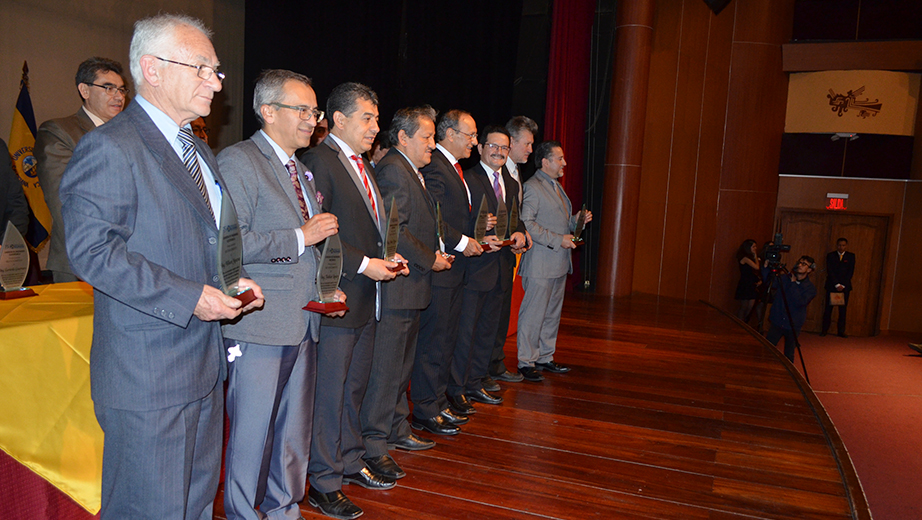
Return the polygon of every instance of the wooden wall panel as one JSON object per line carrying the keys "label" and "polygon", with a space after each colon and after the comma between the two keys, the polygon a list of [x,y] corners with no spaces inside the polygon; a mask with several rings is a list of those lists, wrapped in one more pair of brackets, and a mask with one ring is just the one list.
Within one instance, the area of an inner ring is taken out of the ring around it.
{"label": "wooden wall panel", "polygon": [[891,243],[890,251],[896,249],[898,253],[894,263],[893,285],[890,299],[884,293],[884,302],[891,314],[882,317],[882,328],[894,331],[906,331],[922,334],[922,306],[919,301],[922,291],[922,270],[919,266],[922,255],[922,195],[922,182],[911,182],[906,184],[905,199],[903,207],[902,224],[896,238],[897,244]]}
{"label": "wooden wall panel", "polygon": [[829,70],[856,70],[860,69],[922,71],[922,41],[879,41],[873,42],[796,43],[783,44],[783,71],[788,72],[799,72]]}
{"label": "wooden wall panel", "polygon": [[790,41],[793,28],[794,0],[774,1],[762,1],[745,1],[735,2],[735,8],[736,31],[734,37],[734,42],[747,42],[780,45]]}

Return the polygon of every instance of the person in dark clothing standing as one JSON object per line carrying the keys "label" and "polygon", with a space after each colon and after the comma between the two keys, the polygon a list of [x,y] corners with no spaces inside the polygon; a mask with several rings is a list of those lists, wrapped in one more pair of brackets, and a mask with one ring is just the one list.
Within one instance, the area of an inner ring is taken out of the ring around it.
{"label": "person in dark clothing standing", "polygon": [[736,257],[739,265],[740,277],[735,293],[735,299],[741,302],[736,317],[747,323],[759,294],[759,287],[762,283],[759,268],[759,260],[755,240],[747,239],[741,245],[737,252]]}
{"label": "person in dark clothing standing", "polygon": [[831,322],[833,306],[832,299],[836,293],[842,293],[845,302],[834,306],[839,308],[837,326],[837,335],[844,338],[848,336],[845,331],[846,327],[846,312],[852,285],[851,280],[853,276],[855,267],[855,254],[847,251],[848,239],[839,237],[836,244],[836,250],[826,254],[826,265],[827,276],[825,284],[826,297],[821,336],[825,336],[828,332]]}
{"label": "person in dark clothing standing", "polygon": [[[815,262],[813,258],[805,255],[800,258],[790,273],[786,276],[778,276],[777,279],[784,296],[777,295],[771,309],[769,318],[770,326],[767,337],[768,341],[776,346],[781,337],[785,338],[784,354],[793,363],[796,344],[795,334],[799,334],[806,318],[806,310],[808,305],[816,295],[816,289],[809,276],[815,269]],[[790,307],[790,319],[787,311]]]}

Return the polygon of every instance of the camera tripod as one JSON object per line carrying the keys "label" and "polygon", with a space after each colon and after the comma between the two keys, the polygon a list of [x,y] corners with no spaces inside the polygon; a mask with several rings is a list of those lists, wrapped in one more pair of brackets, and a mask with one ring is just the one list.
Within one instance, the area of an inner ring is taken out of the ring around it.
{"label": "camera tripod", "polygon": [[780,278],[782,274],[789,275],[789,271],[785,268],[784,264],[779,264],[774,266],[770,266],[771,272],[771,281],[768,288],[766,289],[766,293],[770,292],[772,287],[778,288],[788,321],[791,327],[791,333],[794,339],[795,349],[799,355],[804,376],[808,384],[810,384],[809,378],[805,364],[800,342],[798,332],[794,326],[794,324],[784,288],[784,286],[781,282]]}

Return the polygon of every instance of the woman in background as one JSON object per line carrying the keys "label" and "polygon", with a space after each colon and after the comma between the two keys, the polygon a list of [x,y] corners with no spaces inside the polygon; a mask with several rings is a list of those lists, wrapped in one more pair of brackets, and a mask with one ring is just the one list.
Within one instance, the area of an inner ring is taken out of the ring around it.
{"label": "woman in background", "polygon": [[755,240],[748,239],[742,243],[737,252],[736,257],[739,265],[740,277],[736,290],[735,299],[741,301],[737,317],[744,322],[748,322],[752,310],[756,300],[759,296],[759,288],[762,284]]}

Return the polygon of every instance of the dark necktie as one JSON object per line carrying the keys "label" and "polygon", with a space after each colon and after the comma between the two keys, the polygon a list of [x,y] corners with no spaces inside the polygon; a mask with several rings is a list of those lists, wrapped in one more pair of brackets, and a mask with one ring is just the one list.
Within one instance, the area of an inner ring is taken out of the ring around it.
{"label": "dark necktie", "polygon": [[200,192],[208,209],[213,219],[214,213],[205,187],[201,170],[196,154],[194,143],[191,131],[186,128],[180,128],[178,136],[182,146],[182,155],[183,162]]}
{"label": "dark necktie", "polygon": [[305,222],[310,219],[308,208],[304,196],[296,166],[293,160],[289,160],[286,166],[299,203],[300,208]]}
{"label": "dark necktie", "polygon": [[500,184],[499,177],[500,179],[500,174],[497,170],[497,172],[493,172],[494,177],[493,188],[497,201],[503,201],[502,192],[502,188]]}

